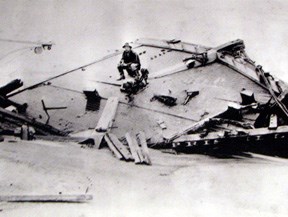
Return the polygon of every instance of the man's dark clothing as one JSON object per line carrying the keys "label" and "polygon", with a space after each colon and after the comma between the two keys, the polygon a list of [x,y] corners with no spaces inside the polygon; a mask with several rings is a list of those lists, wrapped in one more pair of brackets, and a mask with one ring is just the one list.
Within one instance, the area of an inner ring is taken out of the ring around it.
{"label": "man's dark clothing", "polygon": [[[118,65],[118,70],[120,74],[121,77],[124,77],[124,71],[122,70],[126,69],[128,74],[133,77],[137,75],[137,69],[138,71],[141,67],[140,60],[138,54],[131,50],[129,51],[124,51],[122,55],[122,58],[120,62],[122,62],[129,65],[127,65],[125,66],[121,64]],[[136,67],[136,72],[135,69],[134,71],[132,66],[131,68],[131,64],[134,64]]]}
{"label": "man's dark clothing", "polygon": [[140,61],[138,54],[131,50],[129,51],[124,51],[122,55],[122,59],[121,60],[126,64],[136,63],[139,64],[139,70],[141,66]]}

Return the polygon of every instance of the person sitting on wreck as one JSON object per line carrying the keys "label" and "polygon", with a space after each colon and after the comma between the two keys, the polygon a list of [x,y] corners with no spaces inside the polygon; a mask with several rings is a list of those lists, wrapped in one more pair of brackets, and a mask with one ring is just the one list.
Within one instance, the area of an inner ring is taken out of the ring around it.
{"label": "person sitting on wreck", "polygon": [[123,47],[125,49],[122,55],[122,60],[121,58],[120,62],[117,67],[120,74],[120,78],[116,80],[121,80],[125,79],[124,70],[124,68],[131,77],[135,77],[139,76],[139,71],[141,67],[140,60],[138,54],[132,50],[132,46],[129,45],[129,43],[125,43]]}

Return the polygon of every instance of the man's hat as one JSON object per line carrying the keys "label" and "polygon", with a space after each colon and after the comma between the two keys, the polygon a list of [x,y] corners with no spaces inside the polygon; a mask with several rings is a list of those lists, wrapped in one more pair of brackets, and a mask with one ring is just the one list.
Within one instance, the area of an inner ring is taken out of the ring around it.
{"label": "man's hat", "polygon": [[131,48],[133,47],[128,43],[125,43],[123,46],[123,48],[127,47],[127,46]]}

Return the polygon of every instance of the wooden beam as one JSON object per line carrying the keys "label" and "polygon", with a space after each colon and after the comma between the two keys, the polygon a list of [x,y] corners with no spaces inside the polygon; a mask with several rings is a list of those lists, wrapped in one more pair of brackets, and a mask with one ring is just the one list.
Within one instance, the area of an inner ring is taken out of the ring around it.
{"label": "wooden beam", "polygon": [[119,151],[126,161],[134,160],[132,156],[127,147],[122,144],[115,135],[111,133],[107,133],[106,135],[110,140],[118,151]]}
{"label": "wooden beam", "polygon": [[95,129],[98,132],[107,132],[107,131],[112,125],[113,124],[117,109],[119,101],[117,97],[109,97],[107,101],[104,109],[99,120],[97,125]]}
{"label": "wooden beam", "polygon": [[3,202],[66,202],[79,203],[94,199],[92,195],[64,195],[60,194],[58,195],[5,195],[0,196],[0,201]]}
{"label": "wooden beam", "polygon": [[141,159],[137,152],[138,148],[137,149],[138,145],[136,139],[132,137],[130,133],[126,133],[126,135],[125,136],[129,146],[130,150],[131,153],[134,159],[134,162],[137,164],[141,163]]}
{"label": "wooden beam", "polygon": [[149,165],[153,164],[152,163],[151,160],[149,156],[149,152],[146,140],[145,133],[142,131],[141,130],[137,136],[141,145],[143,155],[144,159],[144,162],[148,164]]}
{"label": "wooden beam", "polygon": [[106,141],[108,146],[115,156],[117,158],[121,160],[122,158],[123,160],[123,156],[121,154],[114,145],[113,143],[107,134],[104,136],[105,140]]}

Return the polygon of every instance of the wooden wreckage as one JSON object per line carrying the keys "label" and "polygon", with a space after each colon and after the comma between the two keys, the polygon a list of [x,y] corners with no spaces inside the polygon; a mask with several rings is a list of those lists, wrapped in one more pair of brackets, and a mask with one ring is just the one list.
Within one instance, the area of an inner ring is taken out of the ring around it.
{"label": "wooden wreckage", "polygon": [[153,148],[173,149],[177,152],[210,154],[217,153],[239,154],[248,151],[256,152],[287,157],[286,137],[288,136],[288,88],[287,84],[271,75],[249,58],[245,51],[244,41],[238,39],[214,48],[184,42],[177,40],[138,39],[133,43],[133,48],[139,55],[143,67],[149,71],[148,83],[128,94],[122,89],[124,81],[117,81],[118,74],[116,66],[120,59],[122,51],[117,50],[102,58],[86,65],[68,71],[34,84],[26,84],[19,80],[15,80],[0,88],[0,102],[1,131],[3,135],[19,135],[23,139],[41,139],[79,142],[83,147],[87,145],[98,149],[106,146],[110,149],[116,158],[127,161],[133,161],[137,164],[144,164],[151,165],[153,160],[149,156],[148,147]]}

